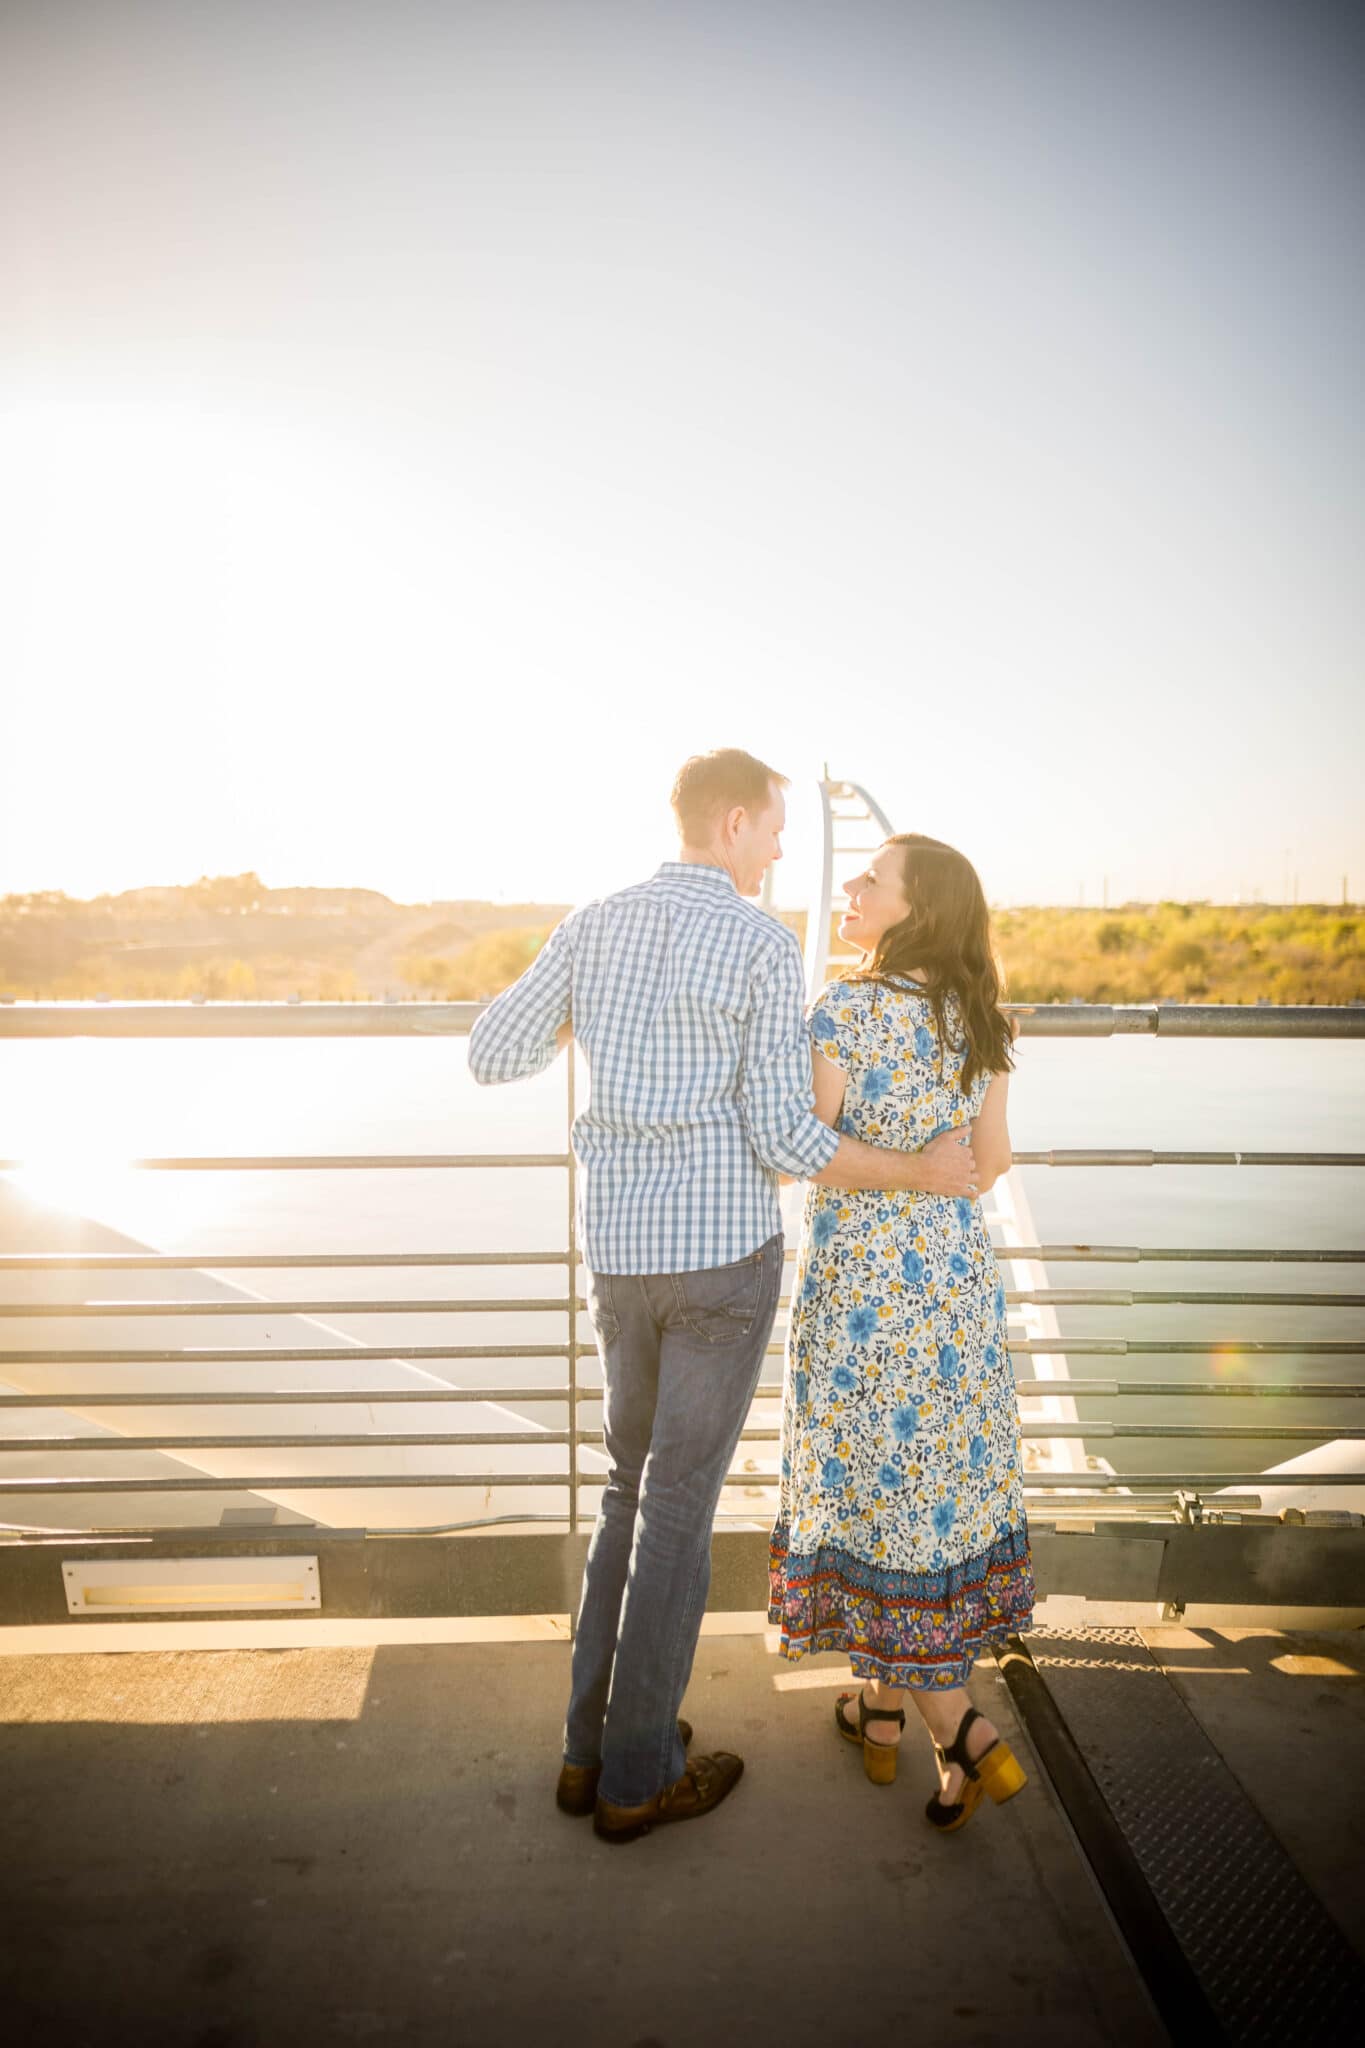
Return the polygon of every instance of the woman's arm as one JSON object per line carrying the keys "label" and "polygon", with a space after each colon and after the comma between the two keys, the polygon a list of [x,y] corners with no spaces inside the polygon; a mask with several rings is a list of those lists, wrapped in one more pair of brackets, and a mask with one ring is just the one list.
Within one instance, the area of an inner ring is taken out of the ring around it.
{"label": "woman's arm", "polygon": [[1011,1169],[1012,1153],[1006,1115],[1009,1075],[1002,1073],[994,1076],[987,1090],[980,1113],[971,1124],[972,1150],[977,1166],[976,1182],[982,1194]]}
{"label": "woman's arm", "polygon": [[[824,1170],[808,1176],[814,1184],[832,1188],[963,1195],[975,1180],[975,1154],[961,1142],[961,1132],[944,1133],[919,1152],[905,1153],[894,1147],[873,1146],[846,1135],[840,1137],[839,1151]],[[847,1079],[844,1071],[817,1052],[813,1056],[814,1113],[832,1129],[838,1126]]]}
{"label": "woman's arm", "polygon": [[837,1128],[845,1092],[847,1076],[842,1069],[816,1051],[813,1056],[814,1111],[818,1118],[832,1128]]}

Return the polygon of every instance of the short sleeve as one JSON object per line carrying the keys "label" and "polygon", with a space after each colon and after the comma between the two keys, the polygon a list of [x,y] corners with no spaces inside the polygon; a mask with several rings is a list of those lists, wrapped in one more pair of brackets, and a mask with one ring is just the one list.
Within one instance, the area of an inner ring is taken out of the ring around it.
{"label": "short sleeve", "polygon": [[813,1050],[846,1073],[851,1073],[855,1065],[855,1047],[858,1034],[858,999],[849,983],[836,981],[827,985],[808,1013],[808,1029]]}

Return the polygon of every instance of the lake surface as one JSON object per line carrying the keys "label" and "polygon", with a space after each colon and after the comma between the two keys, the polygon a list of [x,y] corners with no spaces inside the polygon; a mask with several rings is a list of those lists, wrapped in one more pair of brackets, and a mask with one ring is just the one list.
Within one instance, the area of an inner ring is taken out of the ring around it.
{"label": "lake surface", "polygon": [[[469,1081],[463,1040],[397,1040],[11,1041],[0,1047],[0,1155],[31,1161],[15,1188],[52,1206],[52,1249],[80,1216],[149,1248],[202,1255],[205,1269],[230,1252],[560,1251],[566,1243],[566,1177],[562,1170],[136,1173],[119,1164],[131,1156],[564,1151],[566,1062],[531,1083],[481,1091]],[[1365,1151],[1365,1042],[1023,1040],[1012,1090],[1011,1126],[1016,1150],[1109,1146],[1166,1149]],[[1025,1169],[1019,1174],[1041,1241],[1158,1246],[1358,1247],[1365,1243],[1365,1174],[1348,1168]],[[1325,1304],[1300,1307],[1145,1305],[1061,1308],[1062,1336],[1224,1339],[1226,1356],[1072,1359],[1072,1374],[1119,1379],[1361,1381],[1361,1359],[1296,1355],[1251,1361],[1236,1356],[1236,1340],[1365,1339],[1360,1312]],[[1080,1405],[1086,1419],[1265,1422],[1266,1435],[1236,1445],[1099,1439],[1092,1446],[1122,1471],[1257,1470],[1306,1447],[1275,1435],[1276,1423],[1309,1422],[1323,1430],[1365,1420],[1359,1401],[1232,1403],[1209,1395],[1171,1404],[1097,1397]],[[239,1285],[268,1300],[562,1296],[564,1268],[229,1272],[219,1284],[181,1275],[181,1295],[225,1294]],[[562,1343],[566,1318],[556,1313],[360,1315],[340,1309],[307,1326],[284,1316],[270,1334],[275,1343],[442,1344]],[[1365,1266],[1054,1264],[1050,1286],[1291,1291],[1319,1295],[1361,1291]],[[262,1320],[241,1316],[173,1328],[149,1318],[87,1322],[6,1318],[3,1347],[263,1343]],[[8,1299],[146,1298],[175,1292],[170,1274],[85,1274],[64,1283],[17,1274],[0,1282]],[[431,1385],[550,1386],[563,1381],[563,1361],[511,1359],[424,1373]],[[423,1495],[365,1496],[367,1520],[429,1520]],[[281,1430],[283,1410],[223,1411],[212,1426]],[[467,1408],[423,1409],[439,1429],[478,1427]],[[355,1410],[317,1409],[318,1426],[366,1428]],[[334,1452],[330,1470],[363,1471],[374,1463],[368,1454]],[[563,1411],[544,1403],[526,1427],[563,1427]],[[421,1426],[404,1411],[386,1408],[380,1427]],[[51,1412],[18,1411],[47,1433],[57,1428]],[[91,1387],[70,1368],[43,1384]],[[162,1468],[145,1453],[138,1474]],[[509,1467],[531,1469],[519,1447]],[[144,1371],[140,1384],[173,1385]]]}

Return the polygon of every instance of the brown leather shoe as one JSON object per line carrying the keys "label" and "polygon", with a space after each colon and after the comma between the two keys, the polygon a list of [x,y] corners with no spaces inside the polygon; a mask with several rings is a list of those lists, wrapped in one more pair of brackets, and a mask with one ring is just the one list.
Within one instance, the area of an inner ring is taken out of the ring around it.
{"label": "brown leather shoe", "polygon": [[640,1806],[623,1807],[598,1799],[594,1816],[594,1831],[604,1840],[617,1843],[633,1841],[658,1825],[700,1817],[716,1808],[734,1788],[743,1773],[743,1760],[735,1753],[719,1752],[689,1759],[684,1775],[652,1800]]}
{"label": "brown leather shoe", "polygon": [[[565,1763],[560,1771],[556,1792],[556,1802],[561,1811],[574,1817],[584,1817],[593,1813],[597,1802],[597,1790],[601,1772],[601,1765],[582,1767]],[[677,1725],[685,1750],[690,1748],[693,1737],[693,1728],[689,1722],[680,1717]]]}

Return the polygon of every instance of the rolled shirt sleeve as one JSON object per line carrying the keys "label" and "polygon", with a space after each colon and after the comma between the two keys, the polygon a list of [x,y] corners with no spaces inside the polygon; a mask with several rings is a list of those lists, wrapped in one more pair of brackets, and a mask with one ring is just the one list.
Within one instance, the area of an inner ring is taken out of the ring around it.
{"label": "rolled shirt sleeve", "polygon": [[554,930],[529,968],[487,1008],[474,1024],[469,1043],[469,1069],[475,1081],[483,1085],[514,1081],[543,1071],[555,1059],[557,1032],[571,1017],[572,975],[571,919],[567,919]]}
{"label": "rolled shirt sleeve", "polygon": [[802,1179],[818,1172],[831,1161],[839,1145],[839,1134],[815,1115],[808,1032],[805,1017],[801,956],[794,937],[784,932],[780,945],[759,964],[754,975],[740,1086],[741,1107],[751,1147],[766,1166]]}

